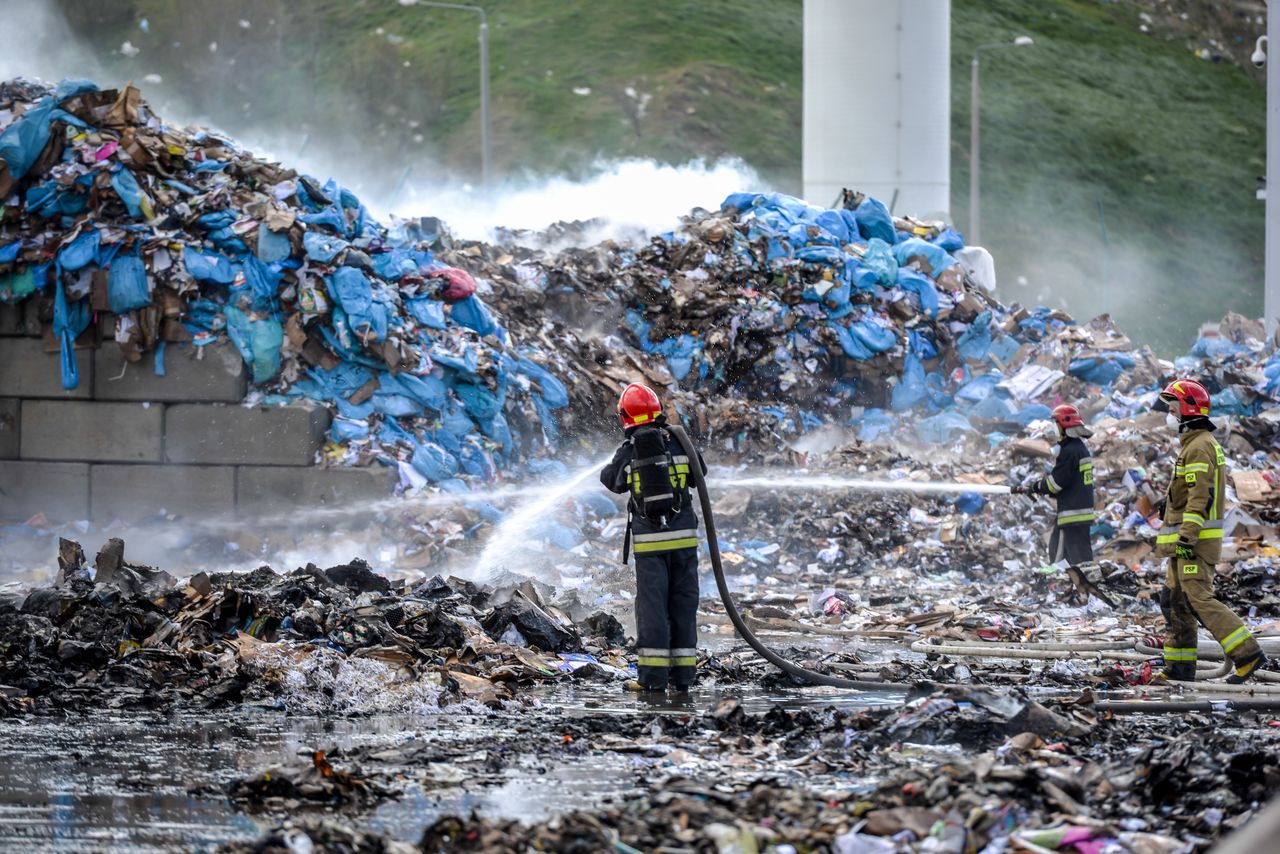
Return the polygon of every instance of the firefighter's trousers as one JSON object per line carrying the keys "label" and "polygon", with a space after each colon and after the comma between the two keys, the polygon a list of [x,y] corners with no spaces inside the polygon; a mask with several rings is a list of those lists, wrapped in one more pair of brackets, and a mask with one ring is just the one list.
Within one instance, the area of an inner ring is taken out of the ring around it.
{"label": "firefighter's trousers", "polygon": [[1162,609],[1168,624],[1164,652],[1166,671],[1178,678],[1193,679],[1197,654],[1197,618],[1221,645],[1227,657],[1237,666],[1262,654],[1259,645],[1240,617],[1218,600],[1213,591],[1214,565],[1197,558],[1189,560],[1174,557],[1169,560],[1164,594],[1161,598]]}
{"label": "firefighter's trousers", "polygon": [[1090,538],[1090,524],[1062,526],[1055,526],[1051,535],[1049,546],[1050,563],[1056,563],[1065,558],[1070,565],[1074,566],[1093,561],[1092,545]]}
{"label": "firefighter's trousers", "polygon": [[699,599],[698,568],[698,552],[696,548],[684,548],[666,552],[635,554],[637,596],[635,608],[637,634],[638,682],[649,688],[664,688],[669,682],[679,687],[691,687],[695,681],[697,633],[696,615]]}

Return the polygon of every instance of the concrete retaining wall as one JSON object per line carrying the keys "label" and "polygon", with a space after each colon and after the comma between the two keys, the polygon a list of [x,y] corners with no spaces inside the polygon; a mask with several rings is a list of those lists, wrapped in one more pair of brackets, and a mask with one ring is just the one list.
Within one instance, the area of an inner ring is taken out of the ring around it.
{"label": "concrete retaining wall", "polygon": [[0,306],[0,521],[24,520],[41,513],[52,520],[134,520],[163,513],[170,516],[259,518],[301,507],[324,508],[389,497],[396,479],[393,468],[320,469],[315,464],[331,419],[324,407],[306,403],[280,407],[245,408],[239,405],[248,387],[245,368],[237,352],[227,344],[203,348],[168,346],[164,361],[164,376],[157,376],[152,353],[130,364],[113,341],[75,352],[81,382],[74,390],[61,389],[59,354],[49,353],[32,306]]}

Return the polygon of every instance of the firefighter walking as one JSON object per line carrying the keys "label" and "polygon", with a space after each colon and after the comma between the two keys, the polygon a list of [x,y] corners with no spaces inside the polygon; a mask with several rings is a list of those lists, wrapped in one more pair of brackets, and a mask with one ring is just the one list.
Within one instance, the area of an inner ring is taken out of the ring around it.
{"label": "firefighter walking", "polygon": [[1168,627],[1164,648],[1164,678],[1193,681],[1197,657],[1197,619],[1213,635],[1234,667],[1228,683],[1241,684],[1267,663],[1263,652],[1242,619],[1217,599],[1213,591],[1215,564],[1220,560],[1226,499],[1226,456],[1212,435],[1216,427],[1210,420],[1210,398],[1205,388],[1194,380],[1180,379],[1169,384],[1159,396],[1177,418],[1180,448],[1167,492],[1161,532],[1157,537],[1157,554],[1169,558],[1165,585],[1159,601]]}
{"label": "firefighter walking", "polygon": [[1059,450],[1055,466],[1047,476],[1028,485],[1011,487],[1010,493],[1051,496],[1056,499],[1056,518],[1049,545],[1049,563],[1055,563],[1064,559],[1073,567],[1093,561],[1090,532],[1094,519],[1094,490],[1093,467],[1090,451],[1084,440],[1092,435],[1075,406],[1061,404],[1051,412],[1059,433]]}
{"label": "firefighter walking", "polygon": [[[690,690],[696,678],[698,582],[698,521],[692,503],[689,487],[691,461],[669,430],[656,392],[642,384],[631,384],[622,392],[617,411],[626,437],[600,475],[604,487],[617,494],[628,494],[628,525],[623,548],[623,563],[627,562],[629,550],[635,552],[638,680],[629,687],[649,692]],[[699,454],[698,464],[705,475],[706,468]]]}

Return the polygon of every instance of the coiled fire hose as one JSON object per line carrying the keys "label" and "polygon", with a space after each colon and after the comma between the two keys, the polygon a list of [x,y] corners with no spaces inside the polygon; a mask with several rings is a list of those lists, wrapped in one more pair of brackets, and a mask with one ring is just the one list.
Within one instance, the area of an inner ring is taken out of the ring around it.
{"label": "coiled fire hose", "polygon": [[[867,692],[902,693],[910,687],[900,683],[854,680],[810,670],[780,656],[758,639],[738,611],[726,582],[709,492],[696,450],[682,425],[671,425],[670,429],[690,461],[690,469],[698,492],[717,589],[730,621],[741,638],[764,659],[791,677],[813,684]],[[1100,700],[1093,703],[1096,710],[1117,713],[1140,713],[1249,710],[1269,711],[1280,710],[1280,685],[1230,685],[1219,682],[1178,682],[1174,687],[1214,692],[1275,695],[1222,700],[1151,701],[1140,700],[1122,701]],[[1152,657],[1131,641],[1088,642],[986,646],[934,644],[918,641],[911,646],[913,651],[925,653],[959,654],[990,657],[1036,658],[1106,657],[1121,660],[1147,660]],[[1201,680],[1226,676],[1229,665],[1225,663],[1196,673]]]}

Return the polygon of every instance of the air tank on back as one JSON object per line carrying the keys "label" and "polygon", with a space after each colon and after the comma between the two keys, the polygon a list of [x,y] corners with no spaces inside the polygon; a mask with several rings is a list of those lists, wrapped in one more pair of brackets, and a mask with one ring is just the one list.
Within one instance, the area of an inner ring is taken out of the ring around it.
{"label": "air tank on back", "polygon": [[950,218],[950,0],[804,0],[803,195],[809,203],[829,207],[845,187],[873,195],[892,207],[894,214]]}

